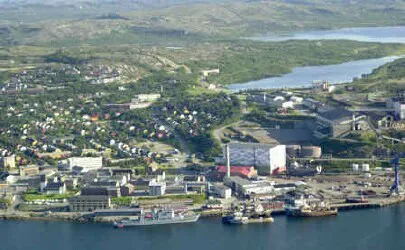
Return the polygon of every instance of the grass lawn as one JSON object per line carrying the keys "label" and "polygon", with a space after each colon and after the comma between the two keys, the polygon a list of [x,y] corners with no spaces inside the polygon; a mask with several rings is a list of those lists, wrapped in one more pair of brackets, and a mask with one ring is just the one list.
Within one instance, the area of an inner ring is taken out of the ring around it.
{"label": "grass lawn", "polygon": [[38,200],[44,200],[67,199],[71,198],[74,194],[75,193],[59,194],[48,194],[50,195],[45,194],[31,193],[27,193],[23,195],[23,199],[26,201],[30,202]]}

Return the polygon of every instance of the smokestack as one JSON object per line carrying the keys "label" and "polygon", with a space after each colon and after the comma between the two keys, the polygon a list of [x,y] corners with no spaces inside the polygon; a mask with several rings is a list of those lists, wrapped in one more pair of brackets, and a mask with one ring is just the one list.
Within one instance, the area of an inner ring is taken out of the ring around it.
{"label": "smokestack", "polygon": [[230,177],[230,153],[229,144],[226,144],[226,176],[229,177]]}
{"label": "smokestack", "polygon": [[356,117],[354,113],[352,115],[352,130],[355,131],[356,129]]}

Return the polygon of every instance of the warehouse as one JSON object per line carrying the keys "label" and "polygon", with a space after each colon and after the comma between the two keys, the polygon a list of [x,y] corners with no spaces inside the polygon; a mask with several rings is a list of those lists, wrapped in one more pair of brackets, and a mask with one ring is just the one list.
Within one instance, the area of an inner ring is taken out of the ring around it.
{"label": "warehouse", "polygon": [[[253,143],[230,143],[229,148],[230,164],[234,166],[236,165],[243,166],[253,166],[257,169],[259,174],[263,175],[267,175],[272,174],[278,171],[285,169],[286,165],[286,146],[284,145],[265,144]],[[226,145],[223,148],[223,162],[226,162]]]}
{"label": "warehouse", "polygon": [[356,122],[363,118],[362,116],[356,117],[353,112],[343,108],[332,108],[328,107],[318,111],[316,118],[317,120],[317,127],[314,132],[314,136],[318,138],[333,137],[338,137],[356,128]]}

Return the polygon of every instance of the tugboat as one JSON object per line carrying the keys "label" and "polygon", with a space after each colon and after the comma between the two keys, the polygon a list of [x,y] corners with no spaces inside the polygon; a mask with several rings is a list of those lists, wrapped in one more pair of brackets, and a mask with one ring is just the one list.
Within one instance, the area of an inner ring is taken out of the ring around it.
{"label": "tugboat", "polygon": [[180,212],[181,213],[175,213],[174,209],[168,209],[153,209],[151,213],[146,213],[142,208],[139,218],[135,219],[124,219],[113,223],[114,227],[119,228],[138,226],[158,225],[167,224],[173,224],[190,223],[197,222],[200,216],[199,214],[189,213],[184,214]]}
{"label": "tugboat", "polygon": [[231,212],[227,214],[222,217],[222,222],[226,224],[237,224],[260,223],[269,223],[274,222],[274,220],[271,216],[271,211],[264,211],[263,206],[259,204],[257,205],[250,207],[246,205],[244,205],[244,207],[239,210],[235,208]]}
{"label": "tugboat", "polygon": [[222,217],[222,222],[226,224],[247,224],[249,221],[248,217],[246,216],[241,212],[236,212],[236,211],[232,214],[226,215]]}

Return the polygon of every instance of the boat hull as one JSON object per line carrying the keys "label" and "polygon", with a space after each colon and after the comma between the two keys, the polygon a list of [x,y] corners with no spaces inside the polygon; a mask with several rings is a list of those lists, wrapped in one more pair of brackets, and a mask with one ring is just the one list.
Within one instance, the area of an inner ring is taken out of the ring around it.
{"label": "boat hull", "polygon": [[270,217],[266,217],[250,218],[242,217],[244,218],[236,218],[233,216],[225,216],[222,218],[222,222],[226,224],[237,224],[242,225],[240,224],[258,223],[270,223],[274,222],[274,218]]}
{"label": "boat hull", "polygon": [[337,210],[319,211],[305,211],[295,210],[291,210],[287,212],[287,215],[293,217],[319,217],[330,216],[334,216],[338,214],[338,212]]}
{"label": "boat hull", "polygon": [[200,216],[201,215],[192,215],[194,216],[189,216],[182,218],[177,218],[165,220],[146,220],[142,221],[142,222],[138,220],[136,221],[123,221],[114,223],[114,227],[118,228],[131,227],[150,226],[157,225],[178,224],[189,223],[193,223],[197,222]]}

